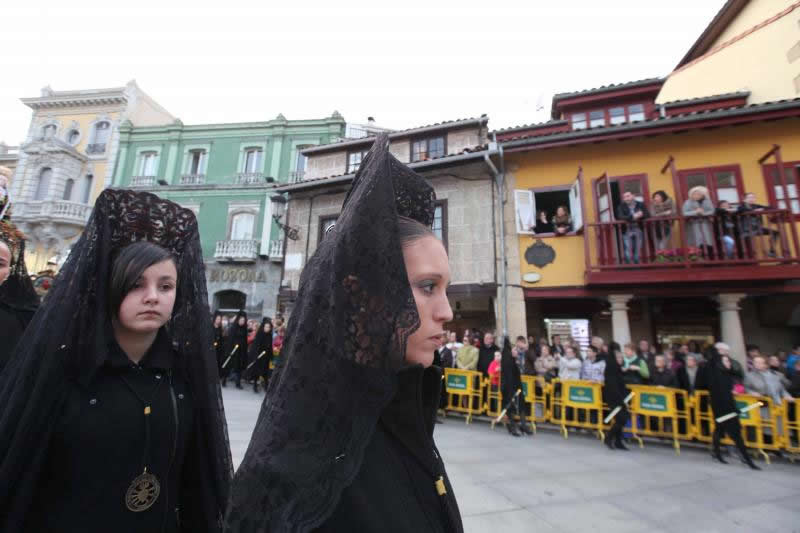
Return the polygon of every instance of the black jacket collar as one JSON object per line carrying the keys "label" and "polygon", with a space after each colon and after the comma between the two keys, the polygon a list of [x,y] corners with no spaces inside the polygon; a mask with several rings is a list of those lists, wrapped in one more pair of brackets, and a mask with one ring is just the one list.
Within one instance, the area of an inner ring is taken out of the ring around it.
{"label": "black jacket collar", "polygon": [[[150,348],[141,360],[138,366],[162,370],[168,370],[172,369],[174,362],[174,352],[169,335],[162,328],[159,331],[153,343]],[[128,357],[116,341],[113,338],[109,343],[109,351],[106,360],[106,364],[112,368],[120,369],[129,367],[134,364]]]}

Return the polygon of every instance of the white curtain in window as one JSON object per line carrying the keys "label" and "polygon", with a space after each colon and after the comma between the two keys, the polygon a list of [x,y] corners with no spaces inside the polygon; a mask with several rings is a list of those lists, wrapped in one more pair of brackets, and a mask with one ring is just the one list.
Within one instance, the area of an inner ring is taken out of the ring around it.
{"label": "white curtain in window", "polygon": [[536,224],[535,213],[535,201],[533,192],[528,190],[514,190],[515,204],[515,208],[517,232],[523,234],[533,234],[533,228]]}
{"label": "white curtain in window", "polygon": [[580,179],[576,179],[570,189],[569,197],[570,205],[570,211],[573,223],[573,231],[577,232],[582,228],[583,224],[582,214],[581,195],[582,193]]}
{"label": "white curtain in window", "polygon": [[250,213],[239,213],[234,215],[231,222],[231,240],[248,240],[253,238],[253,230],[255,218],[254,214]]}

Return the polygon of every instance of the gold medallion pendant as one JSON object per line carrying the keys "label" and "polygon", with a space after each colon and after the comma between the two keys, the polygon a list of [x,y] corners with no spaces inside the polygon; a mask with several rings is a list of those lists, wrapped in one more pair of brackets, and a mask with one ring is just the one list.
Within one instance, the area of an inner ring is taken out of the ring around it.
{"label": "gold medallion pendant", "polygon": [[145,511],[151,507],[157,499],[160,493],[160,484],[157,478],[145,470],[145,471],[134,479],[131,483],[127,491],[125,500],[127,509],[134,512],[140,512]]}

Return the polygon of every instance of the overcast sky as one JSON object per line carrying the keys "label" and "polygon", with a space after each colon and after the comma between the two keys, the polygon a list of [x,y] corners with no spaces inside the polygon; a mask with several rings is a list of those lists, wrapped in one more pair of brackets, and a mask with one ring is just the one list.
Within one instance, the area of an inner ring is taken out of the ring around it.
{"label": "overcast sky", "polygon": [[38,0],[35,7],[4,6],[0,13],[0,139],[15,145],[25,137],[31,112],[18,98],[36,96],[45,84],[56,90],[115,87],[135,78],[141,88],[186,124],[269,120],[281,112],[290,119],[323,117],[338,109],[349,122],[362,122],[373,115],[381,126],[403,128],[488,113],[492,129],[547,120],[551,94],[668,74],[723,4],[724,0],[674,0],[667,2],[632,0],[419,1],[393,2],[344,0],[291,2],[148,0],[116,4],[113,0],[67,3],[60,0]]}

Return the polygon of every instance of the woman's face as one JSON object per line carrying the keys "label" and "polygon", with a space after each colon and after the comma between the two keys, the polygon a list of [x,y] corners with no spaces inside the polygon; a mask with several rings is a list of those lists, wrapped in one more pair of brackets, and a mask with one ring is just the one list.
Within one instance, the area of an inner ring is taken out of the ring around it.
{"label": "woman's face", "polygon": [[214,327],[216,328],[221,326],[222,324],[222,317],[219,315],[217,315],[214,319]]}
{"label": "woman's face", "polygon": [[653,204],[658,205],[662,204],[663,202],[661,195],[655,194],[657,195],[653,195],[652,198]]}
{"label": "woman's face", "polygon": [[547,222],[547,216],[546,212],[542,211],[539,214],[539,219],[544,222]]}
{"label": "woman's face", "polygon": [[244,316],[240,316],[237,321],[238,325],[243,327],[244,326],[246,325],[246,319]]}
{"label": "woman's face", "polygon": [[566,215],[566,211],[563,207],[559,207],[556,214],[559,216],[564,216]]}
{"label": "woman's face", "polygon": [[453,315],[446,292],[450,282],[450,272],[448,258],[442,243],[433,236],[427,236],[416,240],[403,247],[404,262],[420,320],[420,326],[408,339],[406,351],[406,361],[412,364],[420,364],[426,367],[432,365],[434,352],[439,346],[439,342],[444,330],[444,324],[452,320]]}
{"label": "woman's face", "polygon": [[722,356],[722,361],[723,365],[726,369],[730,369],[731,367],[731,362],[729,357],[727,356]]}
{"label": "woman's face", "polygon": [[0,241],[0,285],[4,282],[10,273],[11,253],[10,249],[5,242]]}
{"label": "woman's face", "polygon": [[701,202],[704,198],[705,197],[702,191],[697,190],[692,192],[691,196],[692,200],[696,201],[697,202]]}
{"label": "woman's face", "polygon": [[272,331],[272,324],[268,322],[264,324],[263,331],[266,333],[268,333]]}
{"label": "woman's face", "polygon": [[132,289],[127,293],[120,306],[117,319],[120,326],[129,332],[138,333],[151,333],[156,331],[168,321],[172,314],[176,296],[177,276],[175,265],[172,260],[165,260],[146,269]]}

